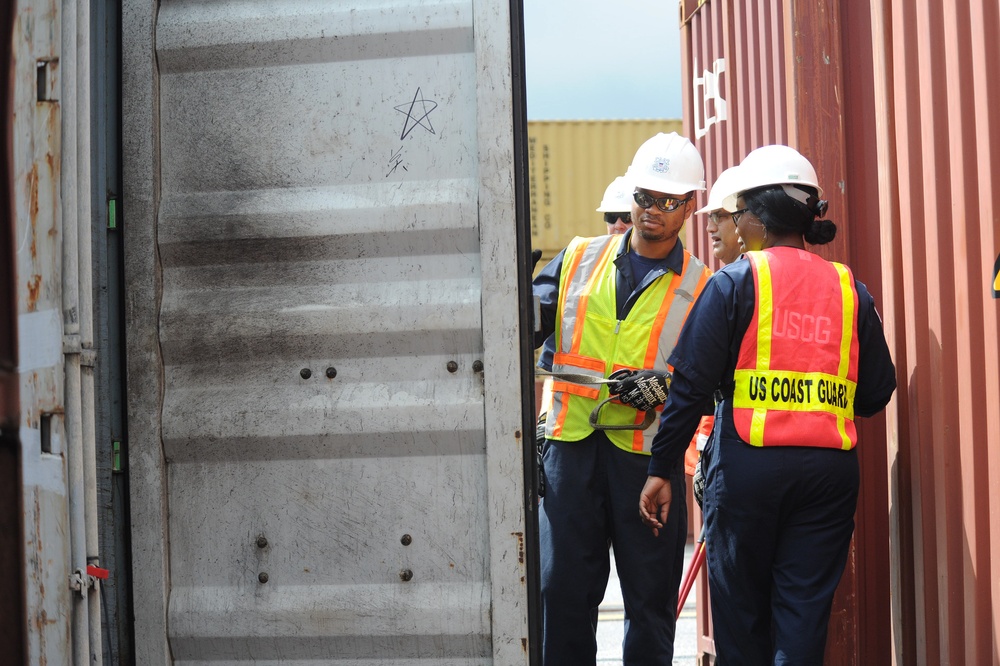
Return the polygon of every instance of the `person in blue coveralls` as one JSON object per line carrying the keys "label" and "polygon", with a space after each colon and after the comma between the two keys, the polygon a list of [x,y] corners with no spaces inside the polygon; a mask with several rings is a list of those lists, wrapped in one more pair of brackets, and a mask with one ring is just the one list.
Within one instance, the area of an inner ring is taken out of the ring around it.
{"label": "person in blue coveralls", "polygon": [[714,276],[693,308],[669,360],[675,369],[661,424],[653,445],[647,482],[639,497],[639,515],[655,534],[662,530],[676,497],[668,479],[716,390],[722,398],[716,407],[716,429],[703,454],[705,479],[704,506],[708,572],[715,643],[719,666],[822,665],[833,596],[843,572],[853,531],[859,484],[855,418],[873,416],[885,407],[896,387],[895,371],[872,296],[845,265],[830,262],[805,249],[805,244],[826,244],[835,237],[836,224],[823,218],[827,207],[810,161],[788,146],[765,146],[750,153],[738,167],[740,181],[730,202],[745,257],[723,268]]}

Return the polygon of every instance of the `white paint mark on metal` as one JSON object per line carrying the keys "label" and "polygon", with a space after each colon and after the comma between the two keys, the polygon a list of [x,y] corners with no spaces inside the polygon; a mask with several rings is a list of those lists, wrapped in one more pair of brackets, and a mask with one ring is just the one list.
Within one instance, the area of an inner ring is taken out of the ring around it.
{"label": "white paint mark on metal", "polygon": [[24,313],[18,316],[19,362],[19,372],[23,373],[38,369],[62,365],[62,318],[58,309],[49,309],[44,311]]}
{"label": "white paint mark on metal", "polygon": [[[712,125],[728,119],[728,105],[723,96],[723,90],[720,82],[726,70],[726,62],[724,58],[719,58],[714,61],[711,71],[705,70],[701,77],[694,77],[693,88],[695,117],[694,121],[696,137],[700,138],[704,136]],[[697,71],[697,62],[693,68]]]}
{"label": "white paint mark on metal", "polygon": [[[40,448],[40,430],[33,428],[21,427],[20,432],[20,438],[22,445],[23,471],[23,480],[25,487],[34,487],[38,490],[63,495],[65,491],[65,473],[64,462],[61,456],[41,453]],[[61,450],[61,442],[53,442],[53,450]]]}

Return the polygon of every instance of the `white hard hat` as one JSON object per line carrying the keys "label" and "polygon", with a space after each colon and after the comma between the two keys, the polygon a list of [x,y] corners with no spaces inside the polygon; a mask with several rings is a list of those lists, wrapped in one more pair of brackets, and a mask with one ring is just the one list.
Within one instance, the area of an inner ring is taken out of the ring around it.
{"label": "white hard hat", "polygon": [[[742,193],[757,188],[772,185],[806,185],[817,189],[817,196],[822,196],[822,190],[818,185],[816,172],[811,163],[795,149],[784,145],[768,145],[756,149],[748,154],[737,168],[739,174],[735,182],[733,192],[723,197],[723,207],[727,210],[736,210],[737,206],[736,201]],[[807,197],[806,193],[793,187],[784,187],[785,191],[791,196],[805,203]]]}
{"label": "white hard hat", "polygon": [[734,193],[734,189],[740,177],[740,173],[737,167],[730,167],[719,174],[711,187],[707,205],[694,212],[699,213],[711,213],[723,209],[733,213],[736,209],[735,200],[731,209],[724,207],[724,199],[728,196]]}
{"label": "white hard hat", "polygon": [[686,138],[672,132],[668,134],[659,133],[649,139],[640,146],[634,157],[628,173],[634,187],[670,194],[682,194],[696,190],[705,190],[703,161],[695,146]]}
{"label": "white hard hat", "polygon": [[633,199],[633,193],[634,187],[624,176],[617,176],[606,189],[602,200],[596,212],[630,212]]}

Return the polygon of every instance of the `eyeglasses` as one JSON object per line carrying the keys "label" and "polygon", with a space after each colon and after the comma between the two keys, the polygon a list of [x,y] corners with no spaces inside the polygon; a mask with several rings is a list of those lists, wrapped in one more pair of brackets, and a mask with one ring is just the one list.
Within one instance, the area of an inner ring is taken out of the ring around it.
{"label": "eyeglasses", "polygon": [[716,211],[709,214],[709,219],[714,225],[718,226],[720,222],[728,218],[732,218],[733,214],[726,211],[720,212]]}
{"label": "eyeglasses", "polygon": [[634,191],[633,197],[637,205],[644,209],[648,209],[655,203],[658,209],[664,212],[671,212],[676,210],[692,198],[691,196],[681,199],[673,197],[669,197],[655,198],[644,192]]}
{"label": "eyeglasses", "polygon": [[604,220],[607,225],[612,225],[616,224],[619,217],[626,226],[632,223],[631,214],[627,212],[609,212],[604,214]]}
{"label": "eyeglasses", "polygon": [[744,208],[738,210],[731,213],[734,224],[738,224],[739,220],[744,213],[748,212],[748,208]]}

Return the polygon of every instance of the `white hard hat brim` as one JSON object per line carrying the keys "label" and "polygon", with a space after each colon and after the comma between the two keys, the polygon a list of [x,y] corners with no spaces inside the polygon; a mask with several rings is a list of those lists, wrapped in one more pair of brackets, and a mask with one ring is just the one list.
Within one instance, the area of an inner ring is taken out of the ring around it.
{"label": "white hard hat brim", "polygon": [[645,179],[639,178],[634,181],[634,187],[656,192],[660,192],[670,195],[681,195],[696,191],[703,191],[707,190],[704,179],[699,185],[693,187],[690,182],[668,181],[657,179]]}

